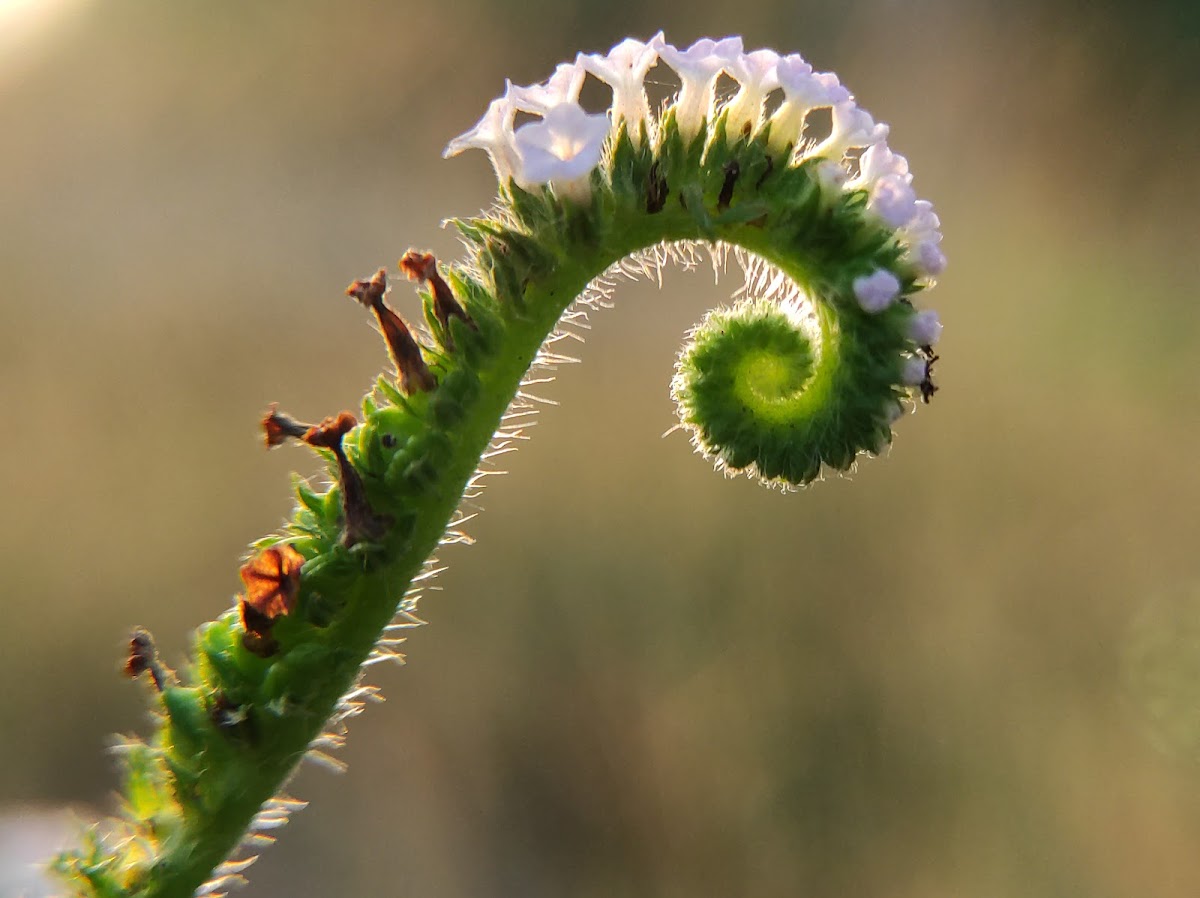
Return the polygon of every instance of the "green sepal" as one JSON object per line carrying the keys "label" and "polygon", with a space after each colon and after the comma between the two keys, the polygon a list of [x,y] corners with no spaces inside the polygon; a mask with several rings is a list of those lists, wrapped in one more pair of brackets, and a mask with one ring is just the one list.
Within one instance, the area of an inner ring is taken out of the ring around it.
{"label": "green sepal", "polygon": [[312,514],[317,519],[323,518],[326,508],[324,495],[316,492],[309,487],[307,481],[297,475],[293,475],[293,490],[300,504]]}

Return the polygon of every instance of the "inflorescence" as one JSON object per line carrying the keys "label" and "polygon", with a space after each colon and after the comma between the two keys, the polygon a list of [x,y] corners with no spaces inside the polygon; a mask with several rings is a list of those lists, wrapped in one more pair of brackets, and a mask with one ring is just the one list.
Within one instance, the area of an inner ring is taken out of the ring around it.
{"label": "inflorescence", "polygon": [[[77,894],[99,898],[175,898],[220,894],[240,881],[257,848],[303,804],[280,794],[301,758],[337,766],[326,752],[342,745],[345,725],[376,693],[360,679],[370,664],[397,659],[423,583],[436,573],[432,552],[468,538],[458,530],[493,457],[511,450],[536,406],[531,390],[546,370],[575,360],[556,351],[625,277],[656,276],[671,259],[691,267],[706,250],[719,270],[732,250],[747,278],[733,307],[715,310],[694,328],[678,359],[671,390],[695,446],[721,468],[785,487],[803,485],[890,445],[893,425],[915,397],[932,398],[934,347],[943,329],[935,313],[912,304],[945,268],[938,217],[914,192],[907,161],[886,144],[888,129],[859,107],[834,74],[816,72],[800,56],[744,50],[741,39],[701,40],[681,51],[657,35],[648,42],[626,39],[606,54],[581,54],[541,84],[508,87],[473,128],[448,144],[447,156],[475,147],[488,152],[500,184],[496,206],[478,217],[454,222],[467,249],[464,261],[448,266],[415,249],[400,258],[399,269],[419,286],[425,327],[412,325],[391,305],[385,268],[344,291],[375,318],[394,370],[381,374],[356,415],[345,411],[309,425],[271,408],[261,421],[267,447],[299,442],[323,459],[330,482],[322,491],[297,480],[295,513],[281,531],[255,542],[239,572],[243,588],[225,613],[196,630],[189,662],[176,673],[159,659],[149,632],[138,629],[131,638],[125,672],[149,684],[158,727],[152,739],[126,738],[117,745],[125,770],[122,817],[90,830],[82,848],[55,863]],[[679,92],[661,111],[652,110],[643,82],[660,61],[679,75]],[[593,115],[578,103],[587,77],[599,78],[613,91],[610,110]],[[810,113],[830,109],[830,132],[817,135]],[[717,99],[723,76],[738,85],[730,97]]]}
{"label": "inflorescence", "polygon": [[[888,147],[888,129],[859,106],[834,73],[818,72],[800,56],[762,49],[745,52],[741,38],[701,39],[683,51],[668,43],[661,32],[647,42],[625,39],[606,54],[578,54],[574,62],[559,64],[545,83],[507,87],[473,128],[448,143],[446,157],[474,147],[488,153],[504,195],[548,192],[564,203],[594,208],[593,190],[613,189],[614,156],[623,143],[654,160],[644,190],[647,212],[661,211],[671,188],[686,208],[689,187],[662,176],[680,151],[701,169],[722,174],[713,212],[725,215],[757,162],[754,186],[768,203],[758,224],[768,225],[771,204],[780,218],[806,219],[774,248],[783,256],[792,249],[800,266],[782,275],[778,256],[765,263],[746,245],[738,259],[769,305],[743,306],[732,315],[748,314],[762,327],[792,328],[799,317],[783,311],[794,306],[809,323],[799,361],[807,376],[780,376],[765,390],[742,390],[740,404],[726,401],[728,375],[698,370],[696,364],[731,363],[741,350],[726,358],[703,331],[729,324],[731,313],[720,309],[696,330],[681,356],[672,392],[697,448],[726,471],[742,471],[770,483],[785,486],[807,483],[826,469],[845,470],[861,452],[879,452],[891,442],[891,427],[903,412],[908,390],[927,403],[937,390],[933,380],[934,350],[943,329],[935,311],[912,309],[912,294],[929,288],[946,266],[939,220],[930,202],[916,197],[907,160]],[[895,340],[884,340],[856,377],[842,377],[824,415],[814,412],[818,385],[863,347],[844,346],[840,359],[833,358],[839,334],[855,331],[866,340],[898,321],[904,325],[903,344],[895,355]],[[646,76],[660,61],[679,77],[679,93],[656,116],[644,90]],[[581,91],[588,75],[610,86],[613,104],[605,113],[589,114],[579,103]],[[809,174],[809,184],[791,182],[792,196],[770,195],[769,179],[789,171]],[[813,259],[813,250],[840,238],[846,251],[842,257]],[[811,113],[828,109],[829,133],[816,136]],[[848,322],[846,299],[877,322]],[[718,100],[718,82],[725,75],[738,86],[725,100]],[[713,223],[707,210],[692,210],[702,233]],[[852,271],[848,284],[836,284],[838,269]],[[902,317],[884,315],[897,304],[909,310]],[[830,354],[824,373],[812,360]],[[703,356],[694,351],[697,342],[711,346]],[[844,231],[849,223],[858,233],[847,241]],[[518,114],[534,118],[517,127]],[[816,208],[806,208],[817,187]]]}

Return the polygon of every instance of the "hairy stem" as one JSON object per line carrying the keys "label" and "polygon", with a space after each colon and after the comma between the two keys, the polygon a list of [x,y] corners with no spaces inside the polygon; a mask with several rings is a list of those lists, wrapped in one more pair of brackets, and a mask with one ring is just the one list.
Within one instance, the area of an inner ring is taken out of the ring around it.
{"label": "hairy stem", "polygon": [[[506,440],[505,414],[566,310],[612,267],[650,248],[682,242],[732,245],[753,254],[764,296],[706,319],[681,357],[672,389],[696,444],[726,470],[748,471],[773,484],[802,485],[889,444],[892,424],[912,386],[931,396],[932,340],[912,336],[940,331],[936,318],[913,331],[917,314],[908,298],[926,286],[911,243],[869,210],[866,189],[846,189],[824,169],[829,159],[792,157],[792,144],[771,139],[770,125],[753,134],[754,117],[727,138],[728,110],[685,138],[669,109],[659,126],[630,133],[622,123],[606,140],[604,161],[582,179],[526,190],[507,179],[494,213],[458,223],[468,256],[442,276],[432,255],[410,251],[400,262],[403,271],[428,285],[422,302],[433,345],[422,345],[386,300],[386,272],[353,284],[347,292],[375,314],[398,371],[364,398],[361,423],[346,411],[310,427],[272,410],[263,423],[269,445],[301,439],[325,458],[334,485],[320,494],[299,483],[295,516],[284,532],[259,541],[240,573],[246,589],[236,608],[198,629],[190,662],[177,678],[157,660],[148,633],[135,633],[127,673],[150,673],[161,725],[152,740],[122,745],[126,773],[124,819],[91,831],[82,850],[61,856],[56,865],[79,894],[101,898],[185,898],[234,886],[251,858],[227,859],[267,839],[296,803],[279,795],[301,759],[340,742],[344,719],[357,714],[370,690],[356,687],[364,666],[389,654],[380,637],[408,623],[414,583],[446,534],[494,439]],[[545,127],[596,127],[580,109],[570,109]]]}

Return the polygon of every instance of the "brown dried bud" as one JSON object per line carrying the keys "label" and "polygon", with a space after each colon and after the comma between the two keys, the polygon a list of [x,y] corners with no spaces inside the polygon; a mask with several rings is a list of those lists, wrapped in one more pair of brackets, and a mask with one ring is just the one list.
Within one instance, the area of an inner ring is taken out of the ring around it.
{"label": "brown dried bud", "polygon": [[282,444],[289,438],[300,439],[311,429],[311,425],[299,422],[277,411],[277,403],[272,403],[261,422],[265,438],[265,445],[269,449]]}
{"label": "brown dried bud", "polygon": [[247,650],[261,658],[266,658],[278,653],[278,644],[271,635],[273,619],[259,611],[242,599],[239,603],[239,617],[244,630],[242,644]]}
{"label": "brown dried bud", "polygon": [[386,269],[381,268],[368,280],[359,279],[354,281],[345,291],[347,295],[355,299],[367,308],[373,308],[382,301],[387,291]]}
{"label": "brown dried bud", "polygon": [[277,652],[278,646],[271,634],[274,619],[292,612],[300,587],[300,571],[305,559],[289,544],[270,547],[257,554],[240,569],[240,575],[246,587],[247,595],[239,600],[239,616],[245,633],[242,641],[245,648],[260,657],[269,657]]}
{"label": "brown dried bud", "polygon": [[410,250],[399,260],[399,265],[410,280],[426,282],[433,296],[435,316],[442,326],[448,345],[452,346],[449,335],[448,322],[451,317],[457,317],[473,327],[474,323],[455,298],[449,285],[439,274],[435,257],[431,254]]}
{"label": "brown dried bud", "polygon": [[436,380],[426,365],[418,344],[401,317],[383,301],[387,290],[386,270],[380,268],[370,280],[356,280],[346,290],[346,294],[374,312],[393,361],[398,371],[400,388],[405,394],[410,395],[419,390],[430,391],[436,386]]}
{"label": "brown dried bud", "polygon": [[382,536],[386,530],[387,520],[375,514],[368,501],[361,477],[348,459],[342,446],[342,437],[357,425],[356,419],[348,412],[343,412],[336,416],[324,419],[320,424],[311,428],[302,439],[312,447],[329,449],[334,452],[338,465],[344,517],[344,530],[342,540],[347,547],[364,540],[373,541]]}
{"label": "brown dried bud", "polygon": [[246,588],[246,596],[242,603],[270,621],[279,616],[291,613],[295,605],[300,585],[300,571],[305,559],[289,544],[270,547],[257,554],[240,568],[240,576]]}
{"label": "brown dried bud", "polygon": [[341,451],[342,437],[357,425],[357,420],[351,413],[344,411],[335,416],[327,417],[318,424],[308,428],[301,438],[305,443],[316,448],[323,448]]}
{"label": "brown dried bud", "polygon": [[135,679],[143,673],[149,673],[157,691],[161,692],[174,681],[174,673],[159,660],[152,636],[146,629],[140,627],[135,629],[130,639],[129,652],[123,670],[126,675]]}
{"label": "brown dried bud", "polygon": [[399,315],[385,305],[380,304],[375,310],[392,358],[398,372],[400,388],[408,396],[418,391],[431,391],[436,387],[437,381],[426,364],[416,341]]}
{"label": "brown dried bud", "polygon": [[243,598],[239,596],[239,617],[242,625],[247,634],[263,638],[269,637],[275,619],[259,610]]}

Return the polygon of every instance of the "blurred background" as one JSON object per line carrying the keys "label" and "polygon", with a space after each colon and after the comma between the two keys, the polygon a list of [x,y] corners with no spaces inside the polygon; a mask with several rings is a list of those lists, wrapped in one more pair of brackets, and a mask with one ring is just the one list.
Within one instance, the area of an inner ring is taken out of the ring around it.
{"label": "blurred background", "polygon": [[[1095,3],[898,0],[589,3],[583,0],[291,3],[0,0],[0,414],[14,429],[0,445],[0,596],[0,895],[47,895],[28,865],[67,837],[70,820],[112,811],[116,774],[108,734],[147,730],[142,691],[117,672],[130,627],[149,626],[168,660],[181,661],[190,629],[230,605],[243,546],[285,518],[288,472],[316,470],[303,451],[261,452],[256,423],[270,400],[306,420],[353,407],[384,361],[381,343],[341,290],[414,245],[453,259],[458,244],[439,221],[487,206],[495,189],[484,154],[441,160],[445,141],[472,125],[504,83],[542,80],[558,61],[664,28],[674,44],[734,33],[837,71],[913,163],[918,191],[941,212],[951,266],[930,299],[946,323],[936,402],[902,423],[890,456],[793,496],[716,476],[673,426],[667,386],[682,333],[741,283],[735,271],[717,288],[708,273],[668,272],[665,291],[626,286],[573,367],[543,392],[558,402],[486,492],[473,549],[451,548],[404,667],[371,672],[388,699],[352,725],[345,776],[303,769],[290,792],[311,802],[251,871],[248,895],[605,896],[1159,896],[1200,895],[1200,476],[1195,472],[1200,434],[1200,8],[1191,0]],[[399,283],[396,303],[412,317],[417,300]]]}

